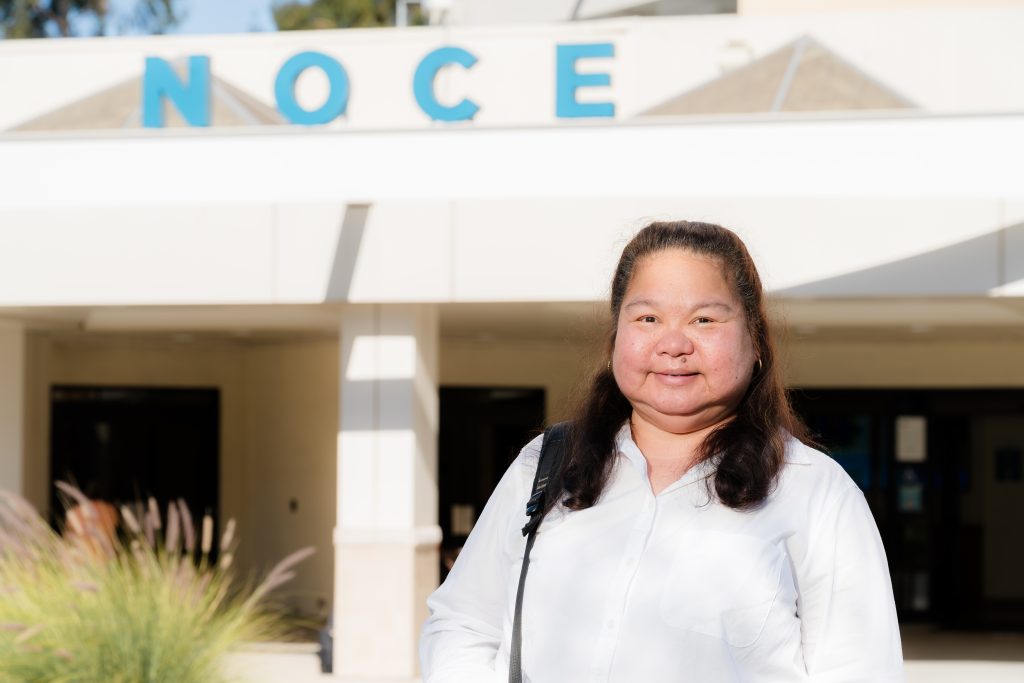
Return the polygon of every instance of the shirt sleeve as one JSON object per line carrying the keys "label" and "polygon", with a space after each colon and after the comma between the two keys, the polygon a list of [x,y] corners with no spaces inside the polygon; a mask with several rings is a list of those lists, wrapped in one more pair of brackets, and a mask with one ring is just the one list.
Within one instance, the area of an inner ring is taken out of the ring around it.
{"label": "shirt sleeve", "polygon": [[527,491],[536,468],[536,453],[531,442],[505,473],[480,515],[446,580],[427,600],[429,614],[422,631],[419,650],[423,683],[499,683],[508,679],[497,672],[496,657],[503,638],[503,629],[510,600],[509,568],[513,559],[510,544],[518,541],[510,531],[526,523],[525,507]]}
{"label": "shirt sleeve", "polygon": [[798,611],[800,615],[804,660],[810,682],[818,683],[895,683],[904,681],[900,635],[886,556],[874,519],[859,488],[852,486],[842,493],[836,503],[824,513],[809,550],[805,569],[799,579]]}

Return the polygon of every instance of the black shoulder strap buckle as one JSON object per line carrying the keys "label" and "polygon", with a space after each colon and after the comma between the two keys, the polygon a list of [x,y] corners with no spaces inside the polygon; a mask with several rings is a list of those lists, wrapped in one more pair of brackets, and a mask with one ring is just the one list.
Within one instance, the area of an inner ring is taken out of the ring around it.
{"label": "black shoulder strap buckle", "polygon": [[526,506],[526,514],[530,519],[521,531],[526,536],[536,531],[542,520],[553,474],[559,466],[564,456],[565,450],[565,440],[569,425],[569,422],[562,422],[551,426],[544,434],[537,470],[533,484],[532,494]]}

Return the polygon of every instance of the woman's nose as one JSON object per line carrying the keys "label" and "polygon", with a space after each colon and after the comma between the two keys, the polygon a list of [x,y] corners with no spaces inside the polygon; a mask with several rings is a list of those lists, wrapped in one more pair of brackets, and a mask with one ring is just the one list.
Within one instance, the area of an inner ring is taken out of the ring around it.
{"label": "woman's nose", "polygon": [[674,357],[679,356],[688,355],[693,352],[694,346],[692,341],[682,328],[667,327],[658,342],[657,349],[658,353]]}

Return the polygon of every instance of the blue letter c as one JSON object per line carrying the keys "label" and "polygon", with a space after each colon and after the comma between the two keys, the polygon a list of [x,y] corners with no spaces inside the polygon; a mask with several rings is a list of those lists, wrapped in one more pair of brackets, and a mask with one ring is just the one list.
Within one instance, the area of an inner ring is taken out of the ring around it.
{"label": "blue letter c", "polygon": [[434,91],[434,81],[439,70],[449,64],[458,64],[467,69],[471,67],[477,62],[477,58],[465,49],[454,47],[441,47],[427,54],[417,67],[414,77],[414,95],[419,106],[432,119],[442,121],[455,121],[472,119],[481,108],[471,100],[464,99],[454,106],[444,106],[437,101]]}

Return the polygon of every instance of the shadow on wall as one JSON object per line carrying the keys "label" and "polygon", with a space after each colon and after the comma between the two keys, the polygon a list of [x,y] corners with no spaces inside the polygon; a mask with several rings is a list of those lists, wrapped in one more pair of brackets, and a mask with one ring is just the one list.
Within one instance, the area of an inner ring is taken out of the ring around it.
{"label": "shadow on wall", "polygon": [[360,249],[363,239],[371,205],[367,204],[347,204],[343,216],[341,229],[337,243],[326,294],[326,301],[347,301],[350,293]]}
{"label": "shadow on wall", "polygon": [[794,297],[850,296],[949,295],[987,295],[990,290],[1024,278],[1024,223],[1018,223],[980,236],[917,255],[854,272],[784,289],[777,294]]}

